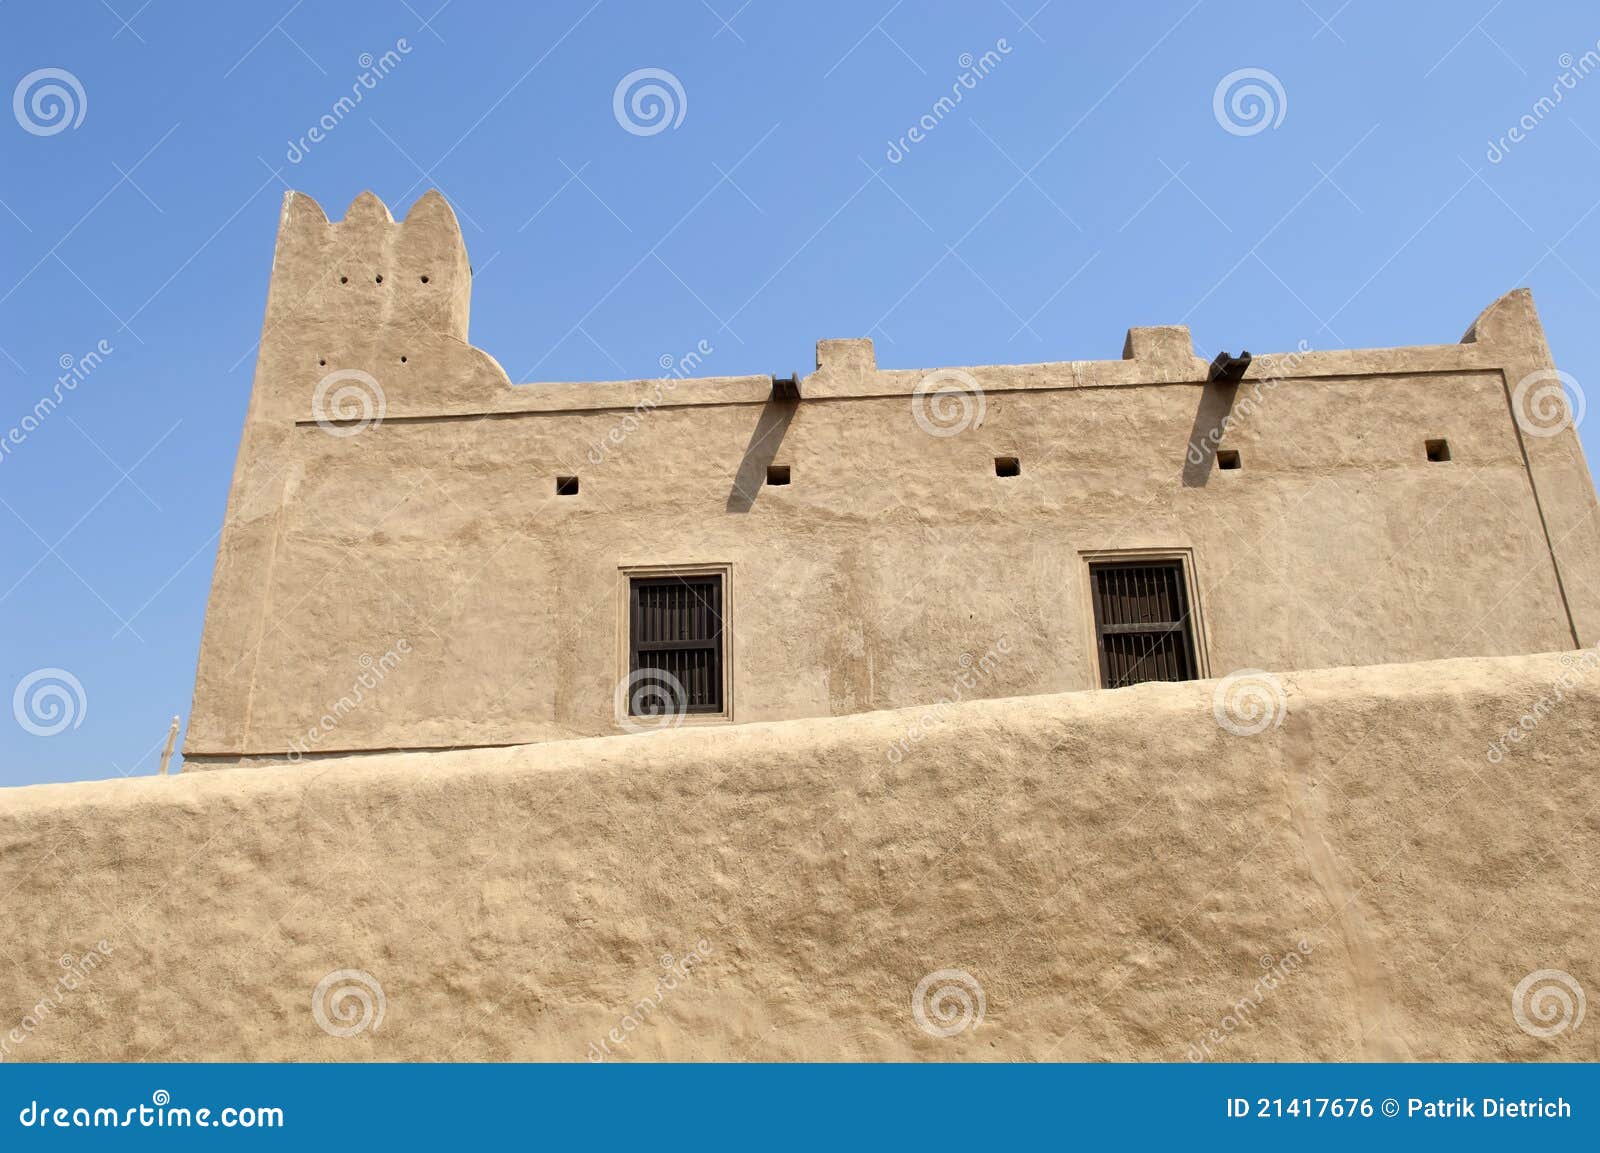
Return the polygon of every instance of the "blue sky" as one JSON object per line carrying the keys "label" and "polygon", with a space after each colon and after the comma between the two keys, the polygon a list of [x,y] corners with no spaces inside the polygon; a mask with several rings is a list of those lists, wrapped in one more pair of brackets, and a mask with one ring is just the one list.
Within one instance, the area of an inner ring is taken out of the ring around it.
{"label": "blue sky", "polygon": [[[0,688],[7,695],[38,670],[67,670],[72,722],[47,737],[8,717],[0,729],[0,785],[153,772],[170,716],[187,713],[216,544],[251,379],[282,192],[304,190],[336,217],[366,187],[400,214],[431,185],[455,204],[476,269],[471,334],[518,382],[658,376],[660,359],[708,342],[707,374],[809,371],[816,338],[871,335],[887,368],[1118,357],[1129,325],[1187,323],[1200,353],[1452,342],[1504,290],[1532,286],[1558,364],[1580,383],[1600,376],[1600,76],[1583,75],[1552,109],[1532,110],[1600,39],[1593,4],[1308,2],[1085,5],[1036,0],[912,3],[480,4],[418,0],[191,5],[167,0],[0,5],[0,75],[15,102],[0,124],[0,439],[94,349],[108,349],[44,419],[0,452]],[[640,68],[671,73],[672,123],[624,126],[613,109],[618,82]],[[1268,123],[1215,110],[1219,82],[1242,68],[1263,71]],[[321,141],[295,145],[387,50],[399,59]],[[55,84],[71,106],[63,118],[27,98]],[[948,115],[932,111],[966,71],[971,85]],[[1535,125],[1493,161],[1488,153],[1526,115]],[[1599,419],[1579,428],[1593,458]],[[926,113],[936,126],[900,145]],[[992,52],[981,79],[966,65]]]}

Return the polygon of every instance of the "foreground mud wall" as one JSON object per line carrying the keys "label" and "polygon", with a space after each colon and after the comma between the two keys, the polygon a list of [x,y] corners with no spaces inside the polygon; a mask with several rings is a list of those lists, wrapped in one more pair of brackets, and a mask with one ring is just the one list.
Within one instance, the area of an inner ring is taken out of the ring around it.
{"label": "foreground mud wall", "polygon": [[1600,1059],[1600,1021],[1566,1019],[1546,977],[1514,1012],[1513,989],[1538,970],[1559,970],[1567,996],[1600,990],[1600,794],[1596,785],[1600,654],[1432,662],[959,704],[940,708],[450,753],[337,758],[278,768],[0,791],[0,1014],[6,1059],[1186,1059]]}

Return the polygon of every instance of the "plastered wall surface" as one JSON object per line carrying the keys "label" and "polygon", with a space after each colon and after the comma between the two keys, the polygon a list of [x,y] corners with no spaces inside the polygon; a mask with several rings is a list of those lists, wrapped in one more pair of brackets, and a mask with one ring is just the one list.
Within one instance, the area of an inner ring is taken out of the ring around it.
{"label": "plastered wall surface", "polygon": [[[1600,1060],[1600,1032],[1591,1018],[1545,1039],[1518,1025],[1512,992],[1529,973],[1558,969],[1592,993],[1600,987],[1600,815],[1595,806],[1600,660],[1589,652],[1279,674],[1252,683],[1205,681],[863,714],[467,751],[338,757],[273,768],[0,790],[0,887],[7,891],[0,971],[0,1048],[7,1060],[886,1059],[1313,1059]],[[938,990],[964,980],[970,1011]]]}
{"label": "plastered wall surface", "polygon": [[[1106,550],[1177,549],[1194,571],[1203,670],[1290,669],[1555,650],[1600,641],[1600,538],[1593,487],[1572,428],[1538,428],[1545,387],[1517,388],[1553,368],[1530,296],[1515,291],[1488,309],[1458,345],[1259,356],[1239,386],[1211,384],[1182,327],[1131,329],[1123,359],[940,370],[958,396],[920,396],[927,372],[878,369],[870,341],[823,341],[798,403],[775,401],[769,376],[513,386],[490,355],[466,343],[470,267],[449,206],[430,192],[398,223],[368,194],[335,224],[301,194],[286,198],[256,378],[219,552],[184,753],[193,769],[336,751],[496,745],[616,733],[625,566],[726,563],[732,575],[728,622],[735,722],[835,716],[915,705],[948,696],[961,661],[1008,647],[967,696],[997,697],[1078,690],[1097,684],[1085,555]],[[331,729],[318,726],[376,662],[384,674]],[[1241,454],[1242,469],[1217,470],[1206,438],[1228,418],[1220,445]],[[732,367],[732,352],[694,353],[695,371]],[[769,463],[791,467],[788,487],[763,485]],[[1451,461],[1428,462],[1423,444],[1447,438]],[[1021,476],[995,476],[1000,455],[1019,457]],[[556,496],[556,476],[579,477],[578,496]]]}

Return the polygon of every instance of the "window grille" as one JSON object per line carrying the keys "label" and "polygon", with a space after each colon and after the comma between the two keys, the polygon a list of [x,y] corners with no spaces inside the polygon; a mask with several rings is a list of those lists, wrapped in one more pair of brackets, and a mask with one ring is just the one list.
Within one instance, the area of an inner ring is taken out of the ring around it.
{"label": "window grille", "polygon": [[1196,679],[1196,662],[1182,562],[1099,562],[1090,566],[1102,687],[1115,688],[1150,681],[1178,681]]}
{"label": "window grille", "polygon": [[724,705],[722,658],[723,633],[722,580],[720,574],[637,578],[631,580],[630,609],[630,673],[647,675],[634,677],[629,707],[634,715],[662,715],[676,706],[689,713],[720,713]]}

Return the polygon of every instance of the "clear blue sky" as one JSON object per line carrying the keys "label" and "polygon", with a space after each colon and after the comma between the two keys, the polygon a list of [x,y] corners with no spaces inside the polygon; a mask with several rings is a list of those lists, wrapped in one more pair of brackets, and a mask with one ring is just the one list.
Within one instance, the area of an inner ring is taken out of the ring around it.
{"label": "clear blue sky", "polygon": [[[282,190],[307,191],[334,217],[365,187],[400,214],[431,184],[454,202],[476,268],[471,335],[519,381],[655,377],[659,359],[710,342],[707,374],[809,371],[817,337],[871,335],[889,368],[1118,357],[1129,325],[1188,323],[1201,353],[1454,342],[1486,304],[1518,284],[1533,287],[1558,364],[1582,382],[1600,378],[1600,75],[1584,76],[1495,164],[1485,155],[1600,37],[1600,14],[1591,3],[1198,2],[1133,4],[812,2],[478,4],[437,0],[180,4],[173,0],[37,3],[0,4],[0,75],[7,93],[40,68],[70,72],[68,125],[29,104],[0,125],[0,439],[55,390],[61,363],[105,344],[113,351],[0,460],[0,698],[38,669],[67,669],[87,706],[59,734],[38,736],[0,710],[0,785],[152,772],[170,716],[187,713],[216,543],[251,380]],[[652,135],[625,132],[612,108],[618,81],[643,67],[670,71],[683,90],[682,116]],[[1272,125],[1227,131],[1213,109],[1219,80],[1245,67],[1272,73]],[[337,126],[293,163],[286,154],[381,55],[404,40],[409,50]],[[1009,48],[897,163],[886,154],[985,51]],[[1594,460],[1600,417],[1580,429]]]}

